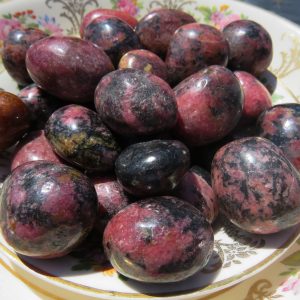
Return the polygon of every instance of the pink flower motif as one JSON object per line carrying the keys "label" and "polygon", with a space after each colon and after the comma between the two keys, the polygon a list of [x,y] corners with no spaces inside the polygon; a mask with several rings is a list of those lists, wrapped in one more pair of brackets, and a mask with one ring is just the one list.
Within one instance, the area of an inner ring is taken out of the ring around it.
{"label": "pink flower motif", "polygon": [[235,14],[231,14],[229,15],[228,15],[221,19],[218,25],[219,25],[219,29],[222,30],[229,24],[232,22],[242,19],[241,18],[239,15]]}
{"label": "pink flower motif", "polygon": [[21,23],[18,20],[14,19],[0,19],[0,40],[5,40],[11,30],[17,29],[22,27]]}
{"label": "pink flower motif", "polygon": [[288,279],[282,284],[281,289],[283,292],[287,292],[291,291],[296,295],[300,294],[300,278],[295,277],[291,277]]}
{"label": "pink flower motif", "polygon": [[218,11],[216,12],[214,12],[211,16],[211,21],[216,25],[218,25],[224,17],[224,14]]}
{"label": "pink flower motif", "polygon": [[134,16],[136,15],[138,11],[138,7],[133,3],[137,1],[127,0],[119,0],[117,4],[117,8],[125,12],[126,12],[131,15]]}
{"label": "pink flower motif", "polygon": [[46,15],[42,18],[40,17],[38,21],[38,23],[42,28],[44,31],[52,35],[57,35],[55,36],[63,35],[63,29],[59,27],[59,25],[55,23],[55,19],[54,17],[50,17]]}

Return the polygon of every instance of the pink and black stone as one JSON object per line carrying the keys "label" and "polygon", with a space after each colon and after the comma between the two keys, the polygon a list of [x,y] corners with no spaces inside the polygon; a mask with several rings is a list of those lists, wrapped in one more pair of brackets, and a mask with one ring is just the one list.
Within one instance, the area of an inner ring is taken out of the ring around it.
{"label": "pink and black stone", "polygon": [[283,154],[279,147],[266,139],[258,137],[251,137],[234,141],[226,145],[219,150],[215,156],[212,165],[212,186],[220,205],[221,212],[226,215],[231,222],[248,232],[260,234],[265,234],[274,233],[292,226],[300,222],[300,178],[298,172]]}
{"label": "pink and black stone", "polygon": [[48,36],[47,34],[40,30],[31,28],[32,29],[17,29],[10,31],[7,38],[4,42],[4,46],[2,52],[2,61],[5,68],[9,74],[19,85],[24,86],[31,83],[32,80],[27,71],[25,61],[27,51],[32,44]]}
{"label": "pink and black stone", "polygon": [[31,121],[31,127],[34,129],[44,129],[45,124],[53,112],[57,109],[62,106],[61,102],[53,96],[47,93],[41,89],[34,83],[27,86],[21,90],[18,95],[23,102],[27,107],[30,113]]}
{"label": "pink and black stone", "polygon": [[190,159],[189,149],[179,141],[171,140],[154,140],[147,142],[134,144],[125,149],[119,156],[115,164],[115,172],[118,179],[126,191],[133,195],[143,197],[155,195],[163,195],[175,188],[178,183],[189,167]]}
{"label": "pink and black stone", "polygon": [[184,79],[210,65],[219,65],[226,66],[227,64],[229,53],[229,45],[222,33],[214,27],[208,25],[196,23],[193,23],[182,26],[176,30],[170,41],[165,62],[167,66],[169,74],[169,80],[173,85],[177,84]]}
{"label": "pink and black stone", "polygon": [[278,146],[282,150],[285,155],[293,164],[300,171],[300,105],[295,103],[291,103],[289,104],[284,104],[275,106],[270,108],[263,113],[258,120],[257,124],[257,128],[260,136],[268,139]]}
{"label": "pink and black stone", "polygon": [[127,277],[144,282],[174,282],[182,280],[194,274],[206,265],[212,253],[214,240],[212,228],[198,210],[191,205],[176,198],[172,197],[154,197],[131,204],[121,211],[111,219],[106,228],[104,234],[103,243],[105,251],[111,263],[117,271]]}
{"label": "pink and black stone", "polygon": [[210,174],[205,170],[198,166],[194,166],[188,170],[182,178],[179,183],[176,187],[173,194],[177,197],[189,203],[198,209],[210,224],[214,221],[218,215],[219,209],[217,201],[213,189],[212,191]]}
{"label": "pink and black stone", "polygon": [[189,145],[194,146],[202,146],[220,140],[228,134],[234,129],[241,117],[244,103],[243,94],[238,80],[231,71],[221,66],[211,66],[199,72],[192,75],[176,86],[174,90],[176,98],[178,110],[178,120],[174,132]]}
{"label": "pink and black stone", "polygon": [[94,187],[87,177],[75,169],[59,164],[43,161],[38,161],[25,164],[15,169],[12,173],[5,181],[3,185],[0,197],[1,201],[0,212],[1,228],[3,236],[9,245],[13,247],[16,252],[28,256],[39,258],[48,258],[59,257],[67,254],[85,238],[92,228],[95,220],[97,209],[97,196]]}
{"label": "pink and black stone", "polygon": [[181,26],[187,24],[197,22],[191,15],[179,10],[169,9],[158,9],[151,12],[142,18],[138,23],[136,27],[136,32],[139,37],[142,44],[145,48],[158,55],[164,59],[172,36],[177,29]]}
{"label": "pink and black stone", "polygon": [[237,70],[246,71],[254,75],[258,75],[263,72],[266,71],[272,60],[273,52],[272,40],[269,33],[259,24],[250,20],[238,20],[229,24],[223,29],[223,33],[229,44],[230,52],[228,67],[233,70]]}
{"label": "pink and black stone", "polygon": [[121,69],[110,73],[103,77],[96,89],[95,96],[95,105],[96,109],[104,123],[112,130],[116,133],[122,136],[131,136],[152,135],[169,130],[176,125],[177,117],[177,107],[173,90],[165,81],[158,77],[149,73],[140,70],[130,69]]}
{"label": "pink and black stone", "polygon": [[92,21],[85,29],[83,39],[90,41],[102,48],[111,59],[115,66],[117,66],[121,57],[129,51],[134,49],[138,49],[142,48],[138,37],[134,31],[132,27],[125,22],[118,18],[113,16],[100,16]]}
{"label": "pink and black stone", "polygon": [[60,108],[53,113],[46,124],[45,129],[45,134],[54,151],[65,160],[84,169],[91,171],[98,171],[105,172],[113,169],[115,161],[120,151],[120,149],[114,137],[108,128],[102,122],[98,114],[87,108],[75,104],[71,104]]}

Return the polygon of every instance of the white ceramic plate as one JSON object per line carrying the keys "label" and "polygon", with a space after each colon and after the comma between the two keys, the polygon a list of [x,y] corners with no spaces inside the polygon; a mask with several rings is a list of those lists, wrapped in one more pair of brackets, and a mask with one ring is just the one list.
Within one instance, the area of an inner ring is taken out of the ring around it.
{"label": "white ceramic plate", "polygon": [[[215,244],[215,252],[208,266],[202,271],[185,281],[174,284],[141,284],[121,277],[112,269],[102,270],[98,263],[101,258],[100,254],[81,255],[77,258],[71,256],[47,261],[30,259],[17,256],[9,246],[0,237],[0,249],[5,255],[31,278],[35,278],[69,291],[89,297],[104,299],[142,299],[154,297],[168,299],[196,299],[232,286],[264,269],[282,255],[292,244],[299,235],[300,225],[280,233],[267,236],[261,236],[249,235],[228,225],[216,227]],[[21,26],[29,27],[34,26],[56,34],[76,34],[82,17],[84,13],[99,6],[106,8],[112,7],[126,10],[135,15],[141,16],[155,7],[165,7],[180,8],[194,15],[198,21],[211,24],[217,27],[221,27],[228,22],[240,18],[249,18],[262,24],[271,34],[274,46],[274,59],[270,69],[277,75],[279,82],[278,87],[273,96],[273,103],[297,102],[300,97],[300,29],[295,25],[281,18],[263,10],[240,2],[227,0],[218,1],[200,0],[193,1],[161,0],[155,1],[113,0],[36,0],[24,1],[0,0],[0,18],[5,18],[0,21],[0,40],[10,28]],[[9,77],[0,63],[0,87],[11,92],[17,93],[17,86]],[[7,173],[8,153],[0,155],[0,183]]]}

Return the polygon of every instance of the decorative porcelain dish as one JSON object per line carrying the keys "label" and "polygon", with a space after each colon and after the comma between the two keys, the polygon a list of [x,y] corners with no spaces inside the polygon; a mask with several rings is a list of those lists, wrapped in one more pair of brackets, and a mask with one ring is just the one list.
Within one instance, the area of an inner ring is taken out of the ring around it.
{"label": "decorative porcelain dish", "polygon": [[[11,262],[33,278],[39,279],[51,285],[88,297],[102,299],[144,299],[148,298],[171,299],[197,299],[222,290],[250,277],[268,266],[286,252],[300,234],[300,225],[294,227],[277,234],[262,236],[248,234],[222,221],[215,225],[215,249],[212,257],[205,269],[185,281],[173,284],[142,284],[119,275],[111,268],[101,266],[102,260],[101,253],[95,252],[78,251],[74,254],[59,259],[47,260],[41,260],[31,259],[16,255],[12,249],[0,237],[0,252],[9,258]],[[278,77],[278,86],[273,96],[273,104],[293,102],[297,102],[300,97],[300,28],[286,20],[268,12],[238,1],[222,0],[197,0],[193,1],[161,0],[156,1],[116,0],[34,0],[26,1],[0,0],[0,51],[4,39],[10,29],[22,26],[39,28],[53,34],[63,34],[76,35],[79,29],[80,21],[85,13],[97,7],[122,9],[139,18],[152,9],[160,7],[179,8],[191,14],[200,22],[207,23],[222,28],[231,21],[243,18],[251,19],[263,25],[271,34],[274,46],[274,57],[270,70]],[[8,75],[0,63],[0,88],[17,94],[17,85]],[[3,181],[8,172],[9,152],[0,154],[0,183]]]}

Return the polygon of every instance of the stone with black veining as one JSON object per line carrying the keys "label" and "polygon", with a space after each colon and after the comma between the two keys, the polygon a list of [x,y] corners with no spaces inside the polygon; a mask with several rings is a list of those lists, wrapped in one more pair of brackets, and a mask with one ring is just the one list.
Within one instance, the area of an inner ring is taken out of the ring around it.
{"label": "stone with black veining", "polygon": [[221,66],[211,66],[201,71],[194,74],[183,81],[178,85],[174,89],[178,110],[178,121],[175,130],[177,135],[188,144],[194,146],[202,146],[219,140],[226,136],[237,124],[241,117],[244,102],[242,90],[238,80],[231,71]]}
{"label": "stone with black veining", "polygon": [[134,49],[138,49],[142,48],[138,37],[131,26],[117,17],[109,16],[100,16],[92,21],[85,29],[83,39],[90,41],[102,48],[111,59],[116,67],[121,57],[129,51]]}
{"label": "stone with black veining", "polygon": [[63,104],[57,99],[51,95],[47,93],[41,89],[34,83],[27,86],[21,90],[18,95],[23,102],[27,107],[30,113],[31,121],[31,128],[36,129],[44,129],[45,124],[53,112]]}
{"label": "stone with black veining", "polygon": [[251,137],[234,141],[226,145],[219,150],[215,156],[212,165],[212,186],[220,205],[221,212],[226,215],[231,222],[246,231],[259,234],[265,234],[274,233],[292,226],[300,222],[300,181],[298,172],[293,166],[284,156],[282,151],[274,144],[268,140],[258,137]]}
{"label": "stone with black veining", "polygon": [[96,87],[102,77],[106,74],[114,70],[111,60],[101,48],[91,42],[74,37],[66,37],[68,36],[58,37],[52,36],[36,42],[27,52],[26,61],[26,67],[31,77],[36,84],[49,93],[65,101],[75,103],[85,103],[93,101],[94,93]]}
{"label": "stone with black veining", "polygon": [[32,80],[27,71],[25,61],[27,51],[32,44],[48,36],[49,35],[38,29],[28,28],[26,29],[17,29],[10,31],[4,43],[2,55],[2,61],[5,68],[9,74],[19,85],[23,86],[31,83]]}
{"label": "stone with black veining", "polygon": [[73,104],[72,103],[71,105],[65,106],[59,109],[52,114],[45,126],[45,135],[56,153],[64,159],[75,165],[79,166],[87,170],[94,171],[108,171],[113,169],[114,163],[120,151],[119,147],[114,137],[108,128],[103,123],[97,113],[87,108]]}
{"label": "stone with black veining", "polygon": [[230,52],[228,67],[233,70],[239,70],[246,71],[255,75],[257,75],[265,71],[271,63],[273,55],[273,49],[271,35],[259,24],[250,20],[239,20],[231,23],[223,29],[223,33],[229,44]]}
{"label": "stone with black veining", "polygon": [[188,170],[182,178],[179,183],[176,187],[174,191],[174,195],[179,198],[189,203],[198,209],[206,219],[211,224],[216,218],[218,214],[219,210],[218,204],[213,189],[212,191],[210,174],[205,170],[198,166],[194,166]]}
{"label": "stone with black veining", "polygon": [[260,136],[268,139],[278,146],[298,170],[300,170],[300,105],[295,103],[291,103],[289,104],[284,104],[275,106],[270,108],[263,113],[258,120],[257,124],[257,128]]}
{"label": "stone with black veining", "polygon": [[272,71],[266,70],[258,75],[257,78],[267,89],[271,95],[273,94],[276,89],[277,85],[277,79],[276,75],[271,72]]}
{"label": "stone with black veining", "polygon": [[159,77],[168,82],[167,69],[165,62],[158,56],[150,51],[142,49],[137,50],[133,50],[128,52],[120,59],[118,67],[120,69],[130,68],[142,70],[146,72],[150,73]]}
{"label": "stone with black veining", "polygon": [[184,79],[210,65],[219,65],[226,66],[229,54],[229,48],[228,43],[222,33],[217,29],[208,25],[196,23],[192,23],[179,27],[172,37],[169,45],[165,62],[167,66],[169,74],[169,78],[172,84],[177,84]]}
{"label": "stone with black veining", "polygon": [[189,149],[179,141],[171,140],[154,140],[147,142],[134,144],[125,149],[120,155],[116,161],[115,168],[116,176],[126,191],[134,195],[143,197],[153,195],[162,195],[173,189],[178,183],[189,167],[190,159]]}
{"label": "stone with black veining", "polygon": [[49,258],[63,256],[70,252],[80,242],[85,238],[93,226],[97,210],[97,196],[94,187],[87,177],[75,169],[59,164],[43,161],[37,161],[28,163],[16,168],[13,172],[5,181],[3,185],[0,197],[0,223],[3,236],[8,243],[18,253],[28,256],[40,258]]}
{"label": "stone with black veining", "polygon": [[169,9],[163,9],[158,9],[148,14],[141,19],[138,23],[136,27],[136,32],[139,37],[142,44],[145,48],[158,55],[163,58],[164,58],[167,52],[168,47],[173,34],[181,26],[187,24],[197,22],[191,15],[179,10]]}
{"label": "stone with black veining", "polygon": [[111,263],[116,270],[127,277],[143,282],[174,282],[182,280],[192,275],[205,266],[212,254],[214,237],[212,229],[210,225],[196,208],[191,205],[173,197],[157,197],[139,201],[128,206],[112,218],[105,229],[103,243],[105,251]]}
{"label": "stone with black veining", "polygon": [[130,69],[122,69],[110,73],[103,77],[97,87],[95,94],[95,105],[96,109],[104,123],[113,131],[122,136],[128,136],[151,135],[168,130],[176,125],[177,117],[177,108],[174,93],[170,86],[162,79],[149,73],[140,70]]}

